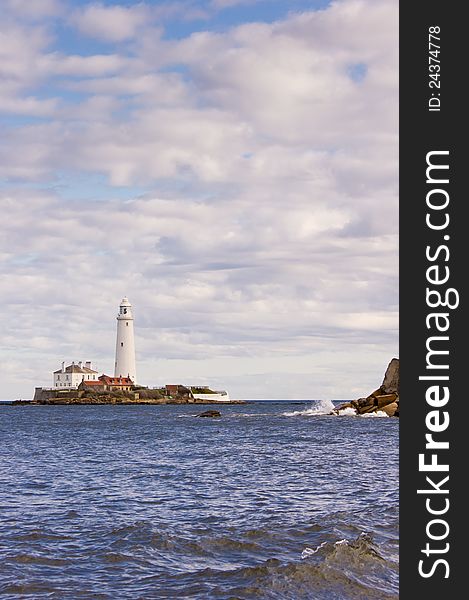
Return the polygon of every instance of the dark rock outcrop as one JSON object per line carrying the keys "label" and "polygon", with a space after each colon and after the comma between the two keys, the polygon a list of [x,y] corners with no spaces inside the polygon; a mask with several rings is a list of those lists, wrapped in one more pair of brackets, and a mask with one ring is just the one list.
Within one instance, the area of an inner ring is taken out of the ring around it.
{"label": "dark rock outcrop", "polygon": [[207,410],[197,415],[197,417],[216,418],[221,417],[221,413],[219,411],[213,410]]}
{"label": "dark rock outcrop", "polygon": [[362,398],[345,403],[336,408],[333,412],[337,414],[342,410],[348,408],[353,408],[358,415],[381,411],[385,413],[389,416],[399,417],[399,359],[393,357],[388,366],[383,381],[380,387],[365,398]]}
{"label": "dark rock outcrop", "polygon": [[399,395],[399,359],[393,358],[389,364],[387,369],[385,375],[383,382],[380,389],[386,394],[395,394]]}

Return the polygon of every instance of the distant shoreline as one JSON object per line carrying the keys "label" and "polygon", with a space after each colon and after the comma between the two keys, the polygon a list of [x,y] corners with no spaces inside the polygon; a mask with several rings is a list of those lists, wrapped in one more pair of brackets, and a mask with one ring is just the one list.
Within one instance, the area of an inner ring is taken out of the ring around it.
{"label": "distant shoreline", "polygon": [[[52,405],[69,405],[73,404],[82,405],[132,405],[136,404],[155,405],[194,405],[215,404],[221,406],[225,405],[259,403],[263,402],[268,403],[297,404],[303,404],[313,402],[317,400],[313,398],[309,399],[269,399],[264,398],[260,399],[235,400],[225,401],[211,401],[183,402],[175,401],[161,402],[147,401],[149,400],[118,402],[114,403],[110,402],[102,402],[56,403]],[[16,399],[18,400],[0,400],[0,405],[32,405],[36,406],[40,405],[47,406],[53,403],[39,402],[32,400]],[[340,403],[347,400],[342,399],[334,399],[332,403]]]}
{"label": "distant shoreline", "polygon": [[97,400],[87,398],[82,400],[81,399],[65,400],[59,399],[37,400],[23,400],[1,401],[1,404],[17,406],[31,405],[36,406],[40,405],[47,406],[56,406],[109,405],[200,405],[219,405],[219,406],[236,404],[235,405],[248,403],[248,401],[242,400],[219,401],[215,400],[194,400],[190,401],[174,399],[154,400],[149,399],[135,400],[124,399],[126,400],[115,399]]}

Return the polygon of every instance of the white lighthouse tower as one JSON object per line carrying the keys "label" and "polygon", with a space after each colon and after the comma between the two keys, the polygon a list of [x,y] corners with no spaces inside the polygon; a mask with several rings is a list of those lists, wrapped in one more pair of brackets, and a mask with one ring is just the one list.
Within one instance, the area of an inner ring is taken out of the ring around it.
{"label": "white lighthouse tower", "polygon": [[117,332],[116,347],[115,368],[114,377],[130,377],[134,384],[136,383],[136,371],[135,350],[133,322],[132,307],[127,297],[124,297],[120,303],[119,312],[117,316]]}

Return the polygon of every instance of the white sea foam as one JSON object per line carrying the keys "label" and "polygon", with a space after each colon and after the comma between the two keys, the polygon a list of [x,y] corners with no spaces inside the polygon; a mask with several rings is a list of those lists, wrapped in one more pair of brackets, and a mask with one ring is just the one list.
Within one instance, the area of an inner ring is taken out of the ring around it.
{"label": "white sea foam", "polygon": [[316,553],[323,547],[328,543],[324,541],[314,549],[307,547],[302,551],[301,558],[303,559]]}
{"label": "white sea foam", "polygon": [[351,407],[347,407],[337,412],[339,413],[336,413],[340,416],[355,416],[358,414],[357,413],[355,409]]}
{"label": "white sea foam", "polygon": [[366,413],[358,416],[372,418],[376,417],[379,418],[383,418],[383,417],[387,418],[389,416],[383,411],[378,411],[371,413]]}
{"label": "white sea foam", "polygon": [[[371,540],[370,535],[362,531],[358,537],[352,542],[346,538],[340,539],[331,544],[336,548],[340,546],[347,546],[356,547],[362,540],[366,542],[370,542]],[[315,554],[322,548],[328,544],[328,542],[324,541],[315,548],[306,547],[301,554],[301,558],[304,559]]]}
{"label": "white sea foam", "polygon": [[334,404],[329,400],[315,400],[310,408],[299,411],[285,412],[282,416],[311,416],[326,415],[331,413],[334,408]]}
{"label": "white sea foam", "polygon": [[271,413],[233,413],[233,414],[229,416],[236,417],[257,417],[272,416]]}

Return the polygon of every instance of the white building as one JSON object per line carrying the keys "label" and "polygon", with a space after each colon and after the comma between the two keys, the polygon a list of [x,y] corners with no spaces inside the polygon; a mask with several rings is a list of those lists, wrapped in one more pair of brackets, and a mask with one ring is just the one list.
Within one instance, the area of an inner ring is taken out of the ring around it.
{"label": "white building", "polygon": [[212,391],[209,393],[202,393],[197,390],[201,389],[195,386],[190,386],[191,393],[194,399],[201,400],[205,400],[223,402],[230,402],[230,397],[228,392],[224,390]]}
{"label": "white building", "polygon": [[136,381],[136,371],[135,348],[132,307],[127,297],[123,297],[119,307],[119,312],[117,316],[117,328],[116,347],[115,366],[114,377],[129,377],[135,385]]}
{"label": "white building", "polygon": [[74,361],[70,366],[65,367],[65,362],[62,363],[62,368],[53,373],[53,385],[54,389],[59,388],[76,389],[82,381],[94,381],[98,379],[98,372],[92,369],[90,360],[83,364],[80,360],[76,365]]}

